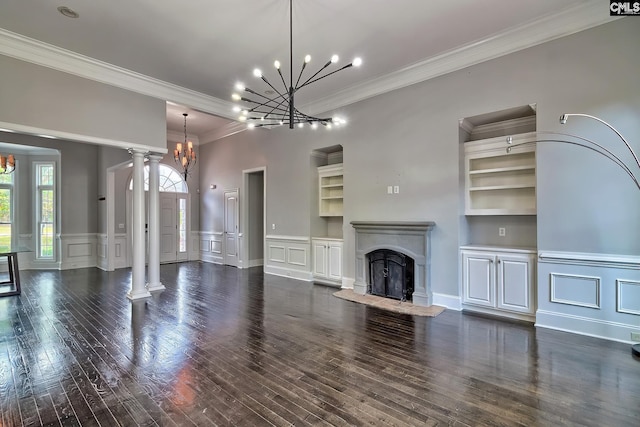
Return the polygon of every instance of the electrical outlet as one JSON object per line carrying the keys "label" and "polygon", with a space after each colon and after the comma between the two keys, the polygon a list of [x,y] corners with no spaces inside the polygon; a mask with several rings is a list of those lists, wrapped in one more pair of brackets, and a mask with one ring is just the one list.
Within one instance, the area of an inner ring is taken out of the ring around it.
{"label": "electrical outlet", "polygon": [[640,342],[640,332],[635,332],[637,333],[632,332],[631,335],[631,341],[633,341]]}
{"label": "electrical outlet", "polygon": [[276,224],[272,224],[272,230],[275,230],[276,228]]}
{"label": "electrical outlet", "polygon": [[393,192],[396,194],[400,193],[399,192],[399,185],[398,187],[397,185],[393,187]]}
{"label": "electrical outlet", "polygon": [[387,186],[387,193],[389,194],[393,194],[393,187],[391,186]]}
{"label": "electrical outlet", "polygon": [[505,237],[506,235],[506,228],[504,227],[500,227],[499,230],[499,236],[501,237]]}

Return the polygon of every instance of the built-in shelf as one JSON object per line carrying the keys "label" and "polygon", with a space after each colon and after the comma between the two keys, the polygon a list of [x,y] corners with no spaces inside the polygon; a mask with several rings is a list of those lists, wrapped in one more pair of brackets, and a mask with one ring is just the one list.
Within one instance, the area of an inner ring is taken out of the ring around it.
{"label": "built-in shelf", "polygon": [[[535,131],[523,134],[511,135],[512,143],[508,144],[505,136],[473,141],[465,143],[465,182],[466,196],[465,215],[536,215],[536,169],[535,144],[529,143],[535,140]],[[508,153],[506,147],[512,147]]]}
{"label": "built-in shelf", "polygon": [[343,215],[343,165],[341,163],[318,167],[319,187],[319,216],[324,217],[335,217]]}

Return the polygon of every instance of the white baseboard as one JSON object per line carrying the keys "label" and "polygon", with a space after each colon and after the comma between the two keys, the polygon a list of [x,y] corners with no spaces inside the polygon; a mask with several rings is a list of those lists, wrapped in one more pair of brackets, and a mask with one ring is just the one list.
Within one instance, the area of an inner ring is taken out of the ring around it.
{"label": "white baseboard", "polygon": [[462,306],[461,299],[459,296],[437,293],[433,292],[433,305],[442,306],[452,310],[458,311],[462,311]]}
{"label": "white baseboard", "polygon": [[264,271],[267,275],[268,274],[296,279],[309,282],[313,281],[313,277],[311,272],[296,270],[289,269],[273,266],[265,266]]}
{"label": "white baseboard", "polygon": [[205,262],[217,264],[223,264],[224,262],[223,257],[214,253],[208,252],[202,252],[200,255],[200,261]]}
{"label": "white baseboard", "polygon": [[354,288],[355,280],[354,278],[344,277],[342,279],[342,288],[345,289],[352,289]]}
{"label": "white baseboard", "polygon": [[264,260],[262,259],[255,259],[253,260],[249,260],[247,268],[262,266],[264,265]]}
{"label": "white baseboard", "polygon": [[640,333],[640,324],[636,325],[632,325],[583,317],[561,313],[538,310],[536,314],[536,321],[535,326],[588,336],[620,342],[631,344],[631,332]]}

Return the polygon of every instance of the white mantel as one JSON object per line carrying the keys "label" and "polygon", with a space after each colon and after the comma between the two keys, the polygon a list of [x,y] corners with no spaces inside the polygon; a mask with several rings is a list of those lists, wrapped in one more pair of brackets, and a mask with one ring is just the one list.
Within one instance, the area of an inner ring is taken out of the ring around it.
{"label": "white mantel", "polygon": [[356,234],[355,248],[356,252],[356,276],[354,286],[354,292],[362,295],[366,294],[369,280],[367,254],[377,249],[390,249],[404,254],[413,258],[415,267],[414,272],[414,291],[412,297],[413,304],[421,306],[432,306],[432,294],[430,282],[430,239],[429,234],[435,223],[430,221],[416,222],[370,221],[352,221],[351,225],[355,228]]}

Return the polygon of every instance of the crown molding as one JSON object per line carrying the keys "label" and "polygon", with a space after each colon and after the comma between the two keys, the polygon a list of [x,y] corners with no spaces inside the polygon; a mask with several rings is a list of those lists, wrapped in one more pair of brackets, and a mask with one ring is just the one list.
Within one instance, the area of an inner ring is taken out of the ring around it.
{"label": "crown molding", "polygon": [[[200,139],[200,143],[203,144],[209,143],[235,134],[243,131],[247,130],[247,124],[236,121],[227,124],[219,128],[202,135]],[[232,119],[237,119],[237,116]]]}
{"label": "crown molding", "polygon": [[236,119],[232,111],[233,103],[163,81],[95,59],[0,28],[0,54],[67,73],[163,100],[189,106],[205,112],[229,119]]}
{"label": "crown molding", "polygon": [[[537,20],[512,28],[489,37],[414,64],[381,77],[364,82],[332,95],[302,106],[309,114],[316,115],[455,71],[588,29],[621,18],[609,16],[606,4],[598,0],[590,0],[582,4],[562,10]],[[0,54],[125,89],[134,92],[187,106],[228,119],[237,120],[232,111],[232,103],[116,66],[14,33],[0,28]],[[210,142],[242,131],[247,127],[236,122],[203,136],[202,143]]]}
{"label": "crown molding", "polygon": [[308,114],[316,115],[379,95],[440,76],[474,65],[569,35],[619,19],[619,17],[611,17],[605,3],[598,0],[590,0],[583,4],[565,9],[531,22],[497,33],[492,36],[449,51],[380,77],[353,86],[345,90],[306,105],[302,107]]}

